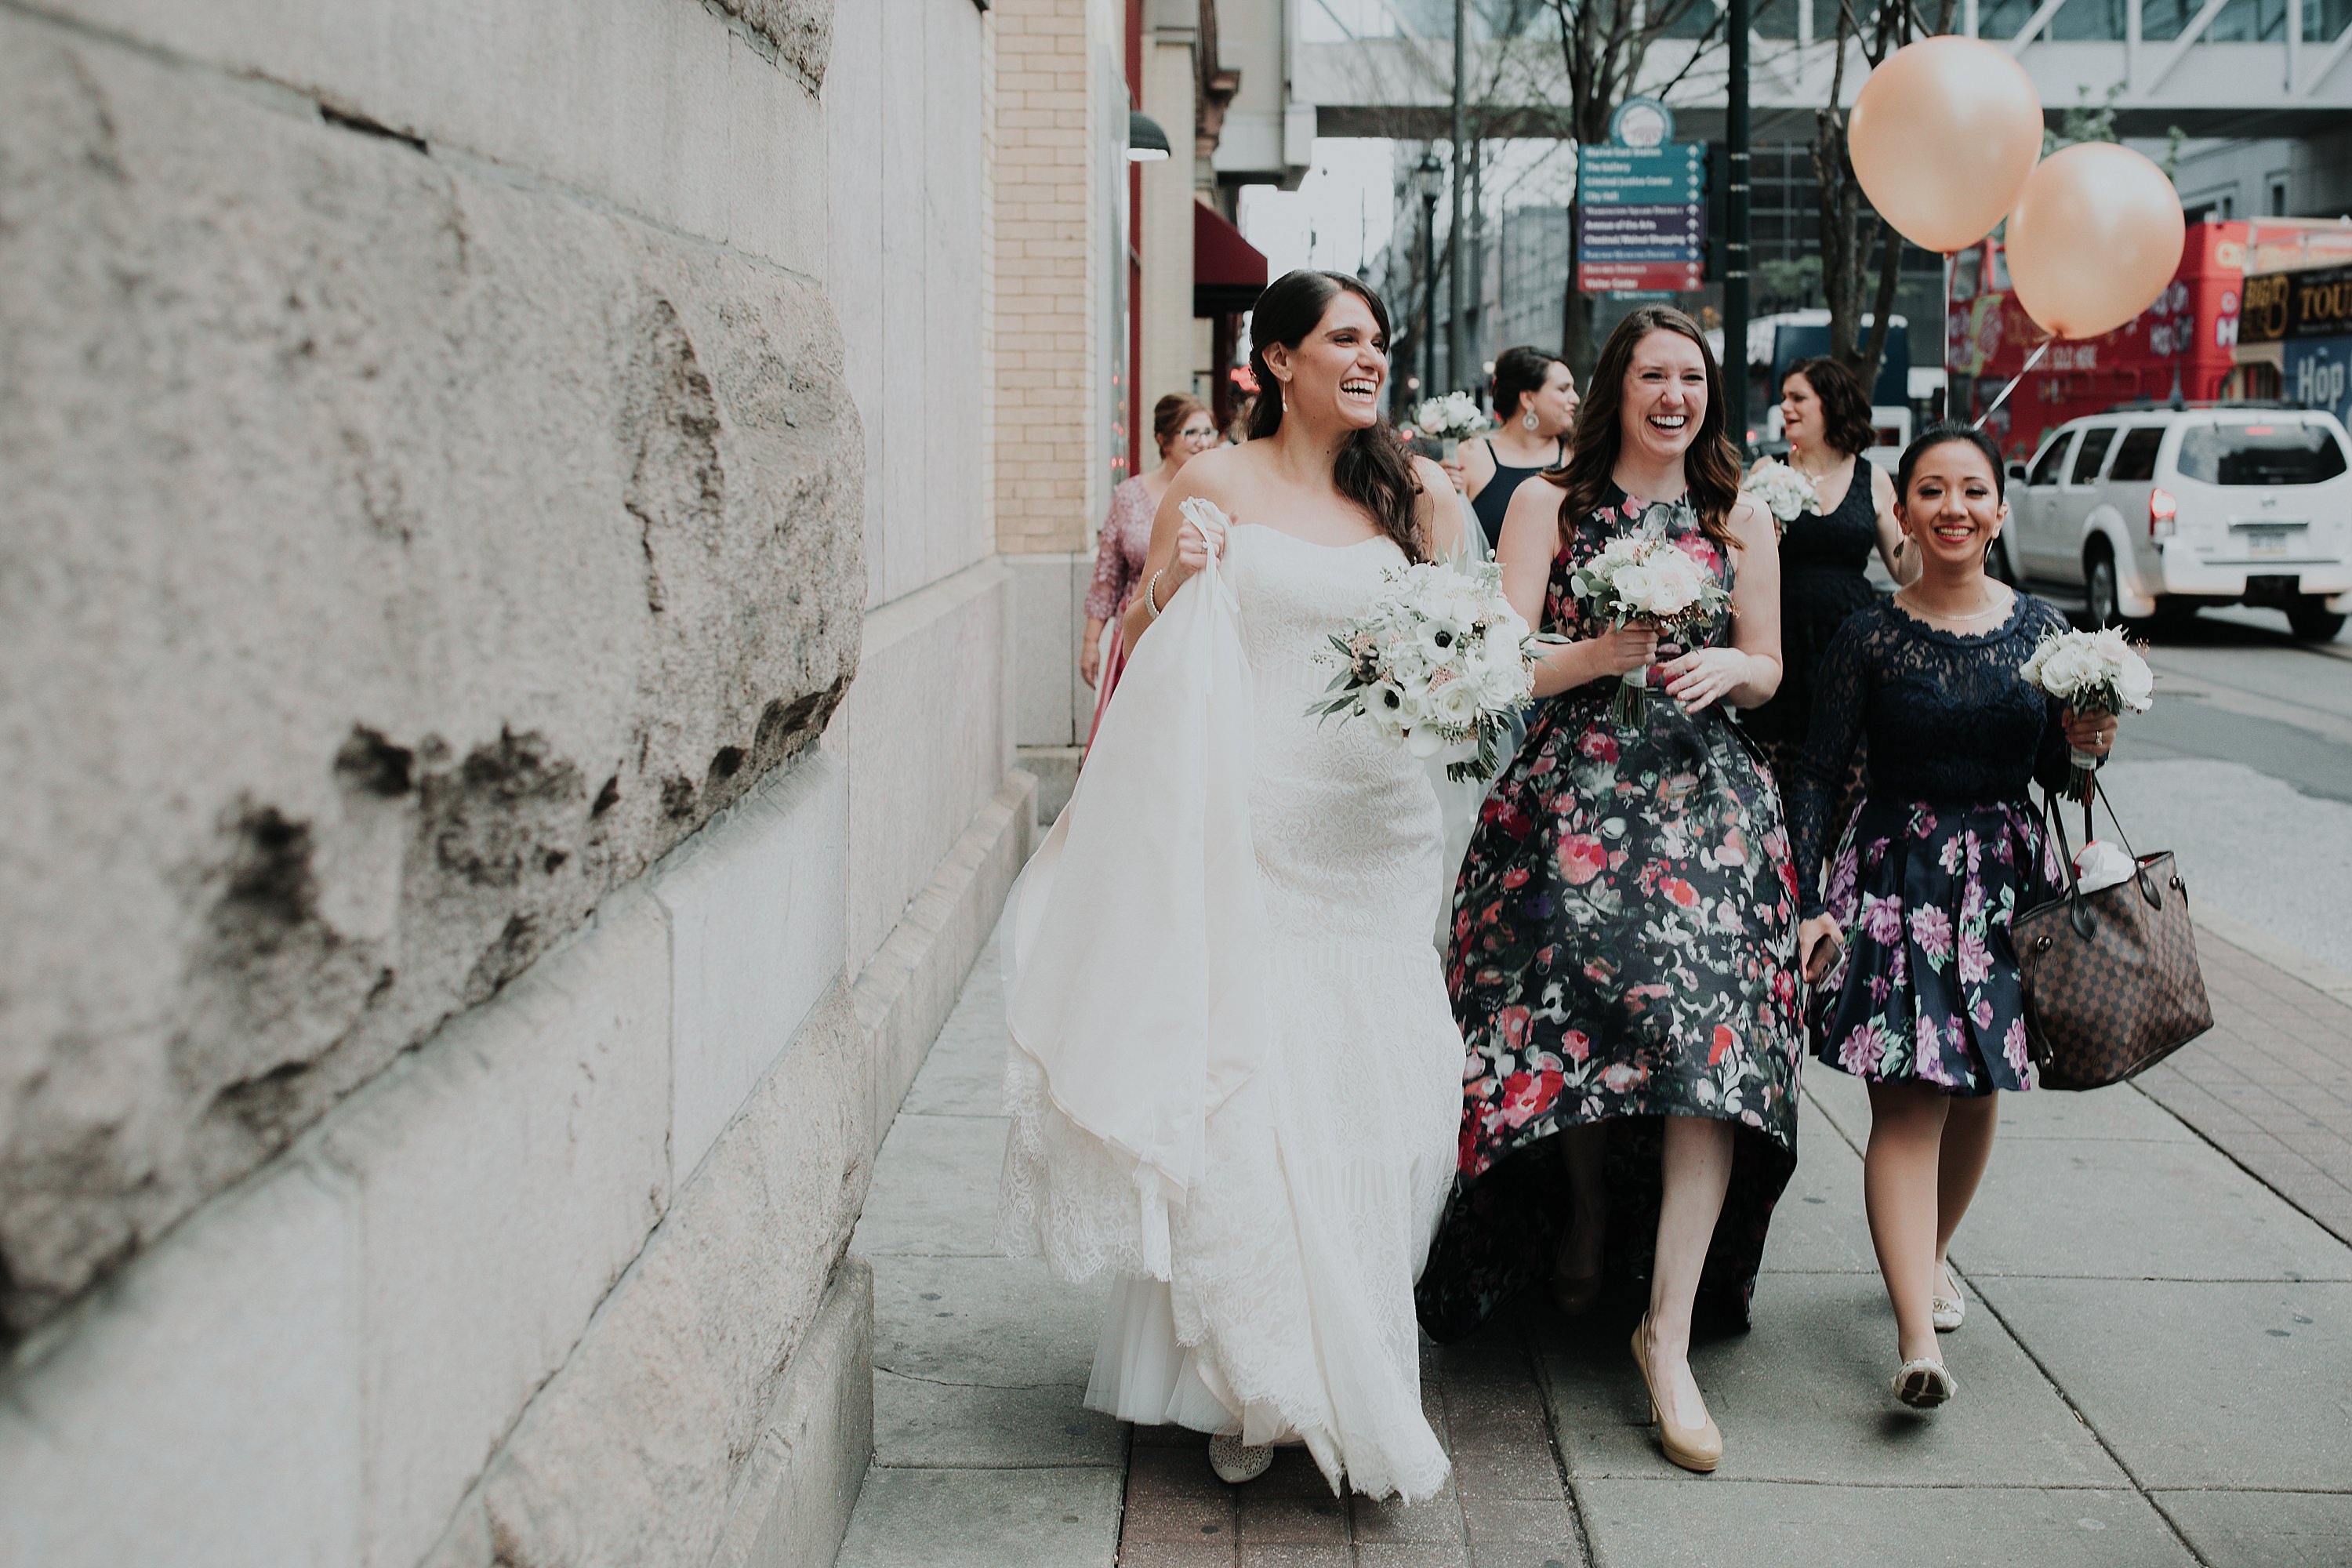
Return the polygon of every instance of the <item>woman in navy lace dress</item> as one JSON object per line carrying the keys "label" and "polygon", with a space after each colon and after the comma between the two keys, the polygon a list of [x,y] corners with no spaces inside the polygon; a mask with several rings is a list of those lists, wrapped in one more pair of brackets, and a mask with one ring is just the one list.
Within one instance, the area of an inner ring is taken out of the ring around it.
{"label": "woman in navy lace dress", "polygon": [[[1957,1328],[1965,1309],[1944,1257],[1991,1152],[1998,1091],[2032,1088],[2019,972],[2008,932],[2012,915],[2053,895],[2064,873],[2027,794],[2032,784],[2063,784],[2069,746],[2103,756],[2116,733],[2113,716],[2068,714],[2020,673],[2041,637],[2065,625],[2050,605],[1990,578],[1983,559],[2007,517],[2000,455],[1982,434],[1948,424],[1930,428],[1903,454],[1896,513],[1923,569],[1895,597],[1855,612],[1822,659],[1809,736],[1789,805],[1805,917],[1798,938],[1806,973],[1826,987],[1816,998],[1814,1054],[1868,1082],[1874,1120],[1865,1162],[1865,1197],[1873,1237],[1897,1321],[1900,1362],[1894,1390],[1904,1404],[1932,1408],[1955,1392],[1935,1341],[1937,1329]],[[1842,837],[1824,900],[1816,893],[1834,797],[1856,748],[1867,737],[1866,796]]]}

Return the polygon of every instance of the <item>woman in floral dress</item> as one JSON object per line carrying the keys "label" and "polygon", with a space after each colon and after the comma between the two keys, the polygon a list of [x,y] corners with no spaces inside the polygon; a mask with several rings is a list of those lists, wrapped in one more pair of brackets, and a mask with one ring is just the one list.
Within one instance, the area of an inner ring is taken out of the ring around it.
{"label": "woman in floral dress", "polygon": [[[1800,1023],[1793,967],[1796,898],[1779,797],[1760,760],[1725,710],[1769,698],[1779,678],[1776,562],[1769,518],[1738,492],[1738,456],[1723,431],[1717,371],[1695,322],[1677,310],[1644,306],[1621,324],[1601,355],[1568,465],[1520,487],[1504,523],[1505,590],[1530,621],[1569,637],[1536,665],[1538,707],[1525,744],[1488,796],[1454,893],[1449,985],[1467,1050],[1456,1191],[1419,1290],[1423,1324],[1441,1340],[1465,1333],[1512,1291],[1548,1274],[1564,1310],[1589,1309],[1608,1278],[1648,1303],[1634,1345],[1670,1459],[1694,1469],[1713,1469],[1722,1444],[1686,1364],[1693,1317],[1743,1328],[1769,1214],[1793,1167]],[[1569,587],[1574,570],[1628,532],[1667,538],[1730,590],[1730,608],[1686,651],[1657,648],[1654,632],[1592,624]],[[1620,676],[1648,667],[1655,688],[1643,726],[1619,726],[1609,714]]]}
{"label": "woman in floral dress", "polygon": [[[1961,1326],[1965,1301],[1944,1258],[1991,1153],[1998,1092],[2032,1087],[2019,972],[2008,931],[2013,914],[2055,895],[2064,871],[2027,795],[2032,782],[2063,783],[2069,746],[2104,756],[2116,729],[2113,716],[2068,714],[2020,673],[2038,640],[2066,624],[2051,606],[1988,577],[1983,559],[2007,518],[2001,456],[1982,433],[1947,424],[1924,432],[1900,459],[1896,514],[1923,565],[1916,582],[1848,619],[1826,652],[1790,806],[1805,916],[1800,933],[1807,971],[1826,982],[1814,1051],[1826,1064],[1867,1080],[1874,1114],[1864,1177],[1870,1227],[1897,1322],[1900,1362],[1892,1390],[1903,1404],[1932,1409],[1956,1392],[1936,1337]],[[1869,760],[1864,800],[1843,832],[1824,899],[1815,896],[1836,788],[1865,735]]]}

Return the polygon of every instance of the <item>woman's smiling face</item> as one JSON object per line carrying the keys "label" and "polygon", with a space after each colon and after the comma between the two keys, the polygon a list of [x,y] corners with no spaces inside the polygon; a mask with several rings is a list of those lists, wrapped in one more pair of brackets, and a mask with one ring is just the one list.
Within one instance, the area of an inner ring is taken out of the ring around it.
{"label": "woman's smiling face", "polygon": [[1369,304],[1358,294],[1343,289],[1335,294],[1314,330],[1294,349],[1273,343],[1265,351],[1269,369],[1289,373],[1281,382],[1285,415],[1297,414],[1318,423],[1328,418],[1349,428],[1370,427],[1379,420],[1379,397],[1388,372],[1385,338]]}
{"label": "woman's smiling face", "polygon": [[1656,461],[1670,461],[1683,456],[1695,437],[1706,412],[1707,394],[1706,363],[1700,345],[1678,332],[1662,330],[1647,332],[1633,348],[1622,391],[1621,439],[1625,450]]}
{"label": "woman's smiling face", "polygon": [[1897,500],[1896,514],[1906,534],[1917,542],[1926,560],[1957,567],[1974,565],[1980,570],[1987,548],[2000,533],[2009,511],[1992,465],[1972,440],[1944,440],[1919,454],[1905,493]]}

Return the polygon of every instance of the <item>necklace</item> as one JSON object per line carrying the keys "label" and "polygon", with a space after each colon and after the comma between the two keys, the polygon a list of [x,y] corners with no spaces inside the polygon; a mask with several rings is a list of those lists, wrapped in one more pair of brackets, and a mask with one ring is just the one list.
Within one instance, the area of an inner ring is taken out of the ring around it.
{"label": "necklace", "polygon": [[[1949,622],[1965,625],[1983,620],[2005,611],[2007,607],[1996,599],[1985,608],[1967,614],[1952,614],[1930,610],[1914,601],[1906,604],[1899,593],[1895,597],[1896,605],[1907,612],[1927,620]],[[1990,598],[1990,590],[1980,590]]]}

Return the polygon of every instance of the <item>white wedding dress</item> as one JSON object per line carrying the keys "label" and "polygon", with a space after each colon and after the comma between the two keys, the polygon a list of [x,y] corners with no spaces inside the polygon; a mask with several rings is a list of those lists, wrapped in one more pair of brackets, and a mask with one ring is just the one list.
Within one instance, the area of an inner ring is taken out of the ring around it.
{"label": "white wedding dress", "polygon": [[[1153,633],[1169,640],[1140,639],[1069,809],[1016,889],[1007,943],[1013,1036],[1006,1094],[1013,1124],[1000,1198],[1007,1249],[1043,1255],[1064,1279],[1119,1276],[1085,1402],[1125,1419],[1305,1443],[1335,1488],[1426,1499],[1443,1487],[1448,1463],[1422,1410],[1413,1289],[1454,1173],[1464,1054],[1430,937],[1444,897],[1442,817],[1426,768],[1367,725],[1307,716],[1333,673],[1313,656],[1375,596],[1402,553],[1386,538],[1331,548],[1255,525],[1232,529],[1223,565],[1187,584]],[[1164,706],[1170,689],[1190,691],[1223,652],[1227,683],[1185,709]],[[1219,833],[1231,827],[1255,872],[1219,883]],[[1164,871],[1135,869],[1137,846],[1178,845]],[[1222,767],[1230,801],[1245,800],[1245,824],[1224,821],[1215,807]],[[1086,882],[1091,865],[1122,858],[1116,886]],[[1208,784],[1191,790],[1192,752],[1206,750]],[[1102,1084],[1114,1070],[1135,1094],[1107,1099]],[[1132,699],[1126,732],[1110,727]],[[1165,897],[1161,880],[1194,890]]]}

